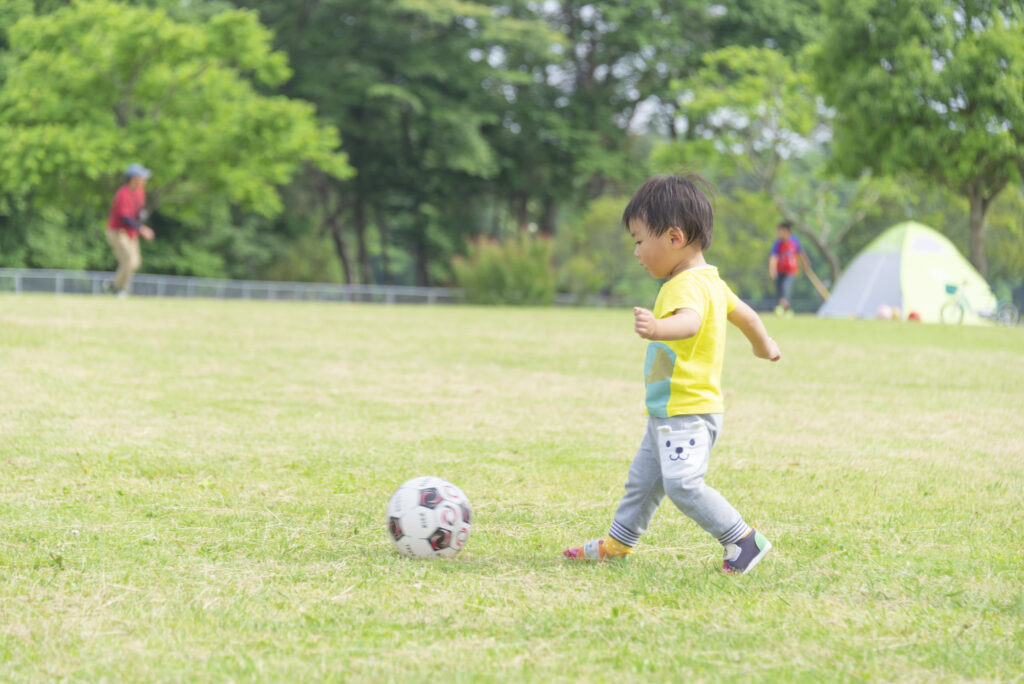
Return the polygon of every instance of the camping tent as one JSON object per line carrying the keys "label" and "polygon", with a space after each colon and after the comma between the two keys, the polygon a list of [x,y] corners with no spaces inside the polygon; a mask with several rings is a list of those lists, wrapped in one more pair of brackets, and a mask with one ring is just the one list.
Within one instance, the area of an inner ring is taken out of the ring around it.
{"label": "camping tent", "polygon": [[889,228],[862,250],[844,272],[834,287],[831,296],[818,311],[818,317],[846,318],[851,317],[874,318],[879,310],[888,307],[898,308],[904,317],[916,311],[923,322],[940,322],[940,311],[944,305],[961,297],[966,300],[963,323],[978,323],[984,321],[977,312],[990,312],[995,309],[997,301],[987,283],[947,238],[930,228],[914,222],[905,222]]}

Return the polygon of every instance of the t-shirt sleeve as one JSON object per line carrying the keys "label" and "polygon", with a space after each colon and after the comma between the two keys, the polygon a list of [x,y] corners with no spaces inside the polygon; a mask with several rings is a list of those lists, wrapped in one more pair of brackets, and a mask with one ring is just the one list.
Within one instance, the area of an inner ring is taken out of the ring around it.
{"label": "t-shirt sleeve", "polygon": [[726,312],[731,313],[738,305],[740,301],[738,297],[724,281],[722,281],[722,285],[726,298]]}
{"label": "t-shirt sleeve", "polygon": [[659,317],[665,318],[684,308],[693,310],[703,319],[706,313],[707,295],[695,281],[686,279],[665,292]]}
{"label": "t-shirt sleeve", "polygon": [[771,249],[771,255],[778,256],[779,252],[779,248],[781,240],[777,239],[773,243]]}

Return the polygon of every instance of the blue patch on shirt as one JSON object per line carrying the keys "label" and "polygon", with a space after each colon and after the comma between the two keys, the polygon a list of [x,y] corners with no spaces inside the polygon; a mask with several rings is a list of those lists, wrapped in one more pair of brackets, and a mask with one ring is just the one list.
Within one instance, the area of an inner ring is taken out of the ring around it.
{"label": "blue patch on shirt", "polygon": [[663,418],[668,417],[667,406],[671,396],[671,378],[677,355],[666,345],[660,342],[652,342],[648,344],[645,365],[646,403],[649,416]]}

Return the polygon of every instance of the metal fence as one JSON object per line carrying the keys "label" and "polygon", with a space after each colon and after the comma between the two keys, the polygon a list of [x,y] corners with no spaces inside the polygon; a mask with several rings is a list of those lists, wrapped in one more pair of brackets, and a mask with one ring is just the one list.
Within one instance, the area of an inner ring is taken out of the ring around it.
{"label": "metal fence", "polygon": [[[258,281],[215,279],[184,276],[135,274],[131,287],[131,295],[138,296],[303,301],[360,302],[426,304],[450,304],[464,301],[462,291],[455,288]],[[112,272],[58,270],[52,269],[18,269],[0,268],[0,292],[27,293],[44,293],[60,295],[106,295],[105,285],[113,279]],[[559,306],[613,307],[631,305],[630,301],[605,295],[591,295],[582,300],[577,295],[558,293],[553,303]],[[816,301],[793,301],[796,312],[807,313],[815,311],[821,303]],[[756,310],[769,311],[776,305],[773,299],[749,301]]]}
{"label": "metal fence", "polygon": [[[461,301],[461,293],[458,289],[378,285],[352,285],[313,283],[229,280],[167,275],[135,274],[130,287],[133,296],[192,297],[267,300],[406,303],[442,304]],[[114,277],[111,272],[0,268],[0,292],[29,293],[45,293],[61,295],[98,295],[106,293],[105,285]]]}

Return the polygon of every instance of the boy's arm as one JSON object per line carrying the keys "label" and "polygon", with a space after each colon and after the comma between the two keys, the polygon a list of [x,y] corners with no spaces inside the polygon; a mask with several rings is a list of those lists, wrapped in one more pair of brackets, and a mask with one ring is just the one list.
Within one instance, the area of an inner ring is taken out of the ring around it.
{"label": "boy's arm", "polygon": [[749,305],[741,301],[737,305],[728,315],[729,322],[737,326],[740,330],[751,343],[755,356],[775,362],[781,359],[781,353],[775,341],[769,336],[765,327],[760,318]]}
{"label": "boy's arm", "polygon": [[652,312],[640,307],[634,307],[635,331],[643,338],[651,340],[667,341],[687,339],[696,335],[700,328],[701,318],[693,309],[683,308],[678,310],[670,316],[660,319],[656,318]]}

